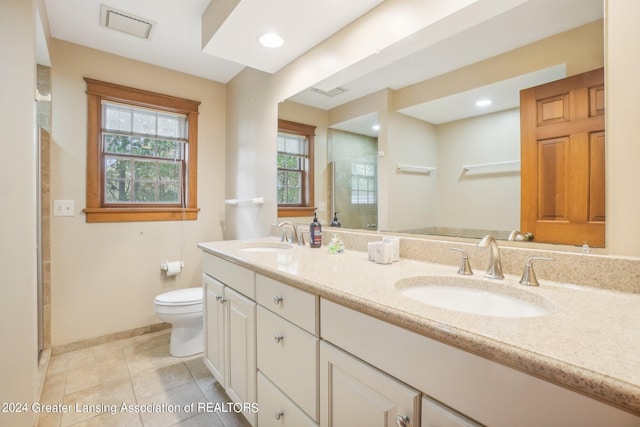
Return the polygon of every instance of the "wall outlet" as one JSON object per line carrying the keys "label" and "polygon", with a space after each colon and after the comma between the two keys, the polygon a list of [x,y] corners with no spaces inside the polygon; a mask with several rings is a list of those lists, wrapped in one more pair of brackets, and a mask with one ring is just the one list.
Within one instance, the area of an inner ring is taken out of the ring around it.
{"label": "wall outlet", "polygon": [[326,202],[318,202],[318,211],[321,212],[325,212],[327,210],[327,206]]}
{"label": "wall outlet", "polygon": [[53,216],[75,216],[75,200],[53,200]]}

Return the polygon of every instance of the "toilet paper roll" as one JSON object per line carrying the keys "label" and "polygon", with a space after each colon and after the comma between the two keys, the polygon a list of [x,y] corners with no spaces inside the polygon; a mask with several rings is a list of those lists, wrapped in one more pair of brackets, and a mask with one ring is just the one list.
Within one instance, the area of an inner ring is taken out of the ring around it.
{"label": "toilet paper roll", "polygon": [[174,261],[172,262],[165,262],[161,264],[161,269],[165,271],[167,276],[174,276],[180,273],[183,265],[182,262],[178,261]]}

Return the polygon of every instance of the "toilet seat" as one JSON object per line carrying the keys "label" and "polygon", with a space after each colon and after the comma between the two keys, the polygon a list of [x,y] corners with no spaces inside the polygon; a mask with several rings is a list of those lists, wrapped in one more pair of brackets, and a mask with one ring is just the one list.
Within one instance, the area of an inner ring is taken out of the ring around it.
{"label": "toilet seat", "polygon": [[191,288],[188,288],[171,291],[156,296],[155,301],[156,305],[169,306],[179,306],[201,304],[203,300],[203,289],[200,287],[195,287]]}
{"label": "toilet seat", "polygon": [[154,299],[155,307],[156,314],[185,315],[196,313],[202,313],[203,309],[203,289],[200,287],[196,287],[192,288],[188,288],[171,291],[159,295]]}

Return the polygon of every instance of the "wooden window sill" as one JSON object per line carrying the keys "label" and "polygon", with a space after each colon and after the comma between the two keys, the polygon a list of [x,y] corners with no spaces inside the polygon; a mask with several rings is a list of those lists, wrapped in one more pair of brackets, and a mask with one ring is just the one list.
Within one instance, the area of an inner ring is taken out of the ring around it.
{"label": "wooden window sill", "polygon": [[128,208],[86,208],[82,211],[86,213],[86,222],[90,223],[111,222],[132,222],[155,221],[169,221],[192,220],[196,220],[200,208]]}
{"label": "wooden window sill", "polygon": [[313,217],[313,214],[316,209],[315,207],[278,207],[278,217]]}

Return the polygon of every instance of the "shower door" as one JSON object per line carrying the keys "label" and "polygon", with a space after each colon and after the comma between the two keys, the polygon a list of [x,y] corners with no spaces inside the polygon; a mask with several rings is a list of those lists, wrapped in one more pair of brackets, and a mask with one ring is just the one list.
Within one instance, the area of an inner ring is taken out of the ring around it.
{"label": "shower door", "polygon": [[330,161],[329,166],[329,192],[331,204],[331,214],[337,211],[339,220],[344,228],[377,230],[378,195],[377,190],[377,138],[338,130],[330,129],[329,134]]}

